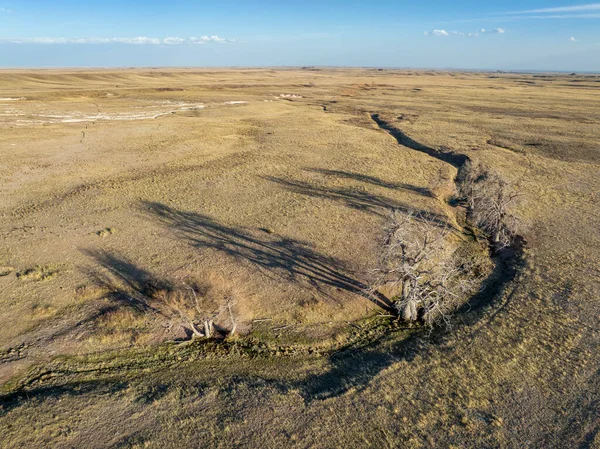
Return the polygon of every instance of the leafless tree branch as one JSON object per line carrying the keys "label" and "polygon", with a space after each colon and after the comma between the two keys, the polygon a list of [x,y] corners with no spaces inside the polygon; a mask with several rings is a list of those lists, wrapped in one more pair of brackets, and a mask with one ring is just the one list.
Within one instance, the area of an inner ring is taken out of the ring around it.
{"label": "leafless tree branch", "polygon": [[394,303],[400,317],[407,321],[422,320],[430,326],[443,322],[449,325],[449,316],[465,297],[476,289],[479,279],[473,275],[473,261],[459,256],[450,249],[449,238],[453,230],[448,226],[440,226],[432,223],[431,217],[424,213],[402,213],[396,211],[392,214],[391,223],[386,234],[379,266],[373,272],[372,291],[382,289],[393,292]]}

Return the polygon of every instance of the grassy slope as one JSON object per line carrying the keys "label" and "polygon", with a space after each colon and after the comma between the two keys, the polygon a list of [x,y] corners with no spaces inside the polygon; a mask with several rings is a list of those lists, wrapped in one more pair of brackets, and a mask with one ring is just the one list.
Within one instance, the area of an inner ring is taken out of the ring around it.
{"label": "grassy slope", "polygon": [[[74,289],[85,280],[76,268],[87,263],[97,270],[108,260],[65,249],[69,241],[80,247],[132,259],[156,276],[170,275],[198,251],[189,241],[207,226],[206,215],[239,240],[268,243],[279,235],[313,243],[320,253],[343,261],[358,273],[372,261],[372,229],[380,224],[382,207],[405,204],[444,213],[444,206],[420,193],[435,186],[439,174],[451,178],[452,169],[428,156],[397,145],[393,138],[378,130],[367,114],[377,113],[418,142],[435,148],[446,146],[489,164],[514,182],[524,194],[518,213],[528,223],[526,265],[501,294],[458,316],[451,333],[394,332],[386,337],[362,335],[359,344],[337,353],[314,353],[297,349],[199,345],[153,347],[60,358],[40,365],[20,390],[8,383],[0,423],[7,448],[35,444],[72,447],[260,446],[391,447],[593,447],[598,444],[598,268],[598,116],[600,95],[596,79],[511,77],[347,71],[323,72],[183,73],[146,77],[134,74],[54,74],[71,96],[73,83],[102,91],[118,77],[126,96],[158,95],[141,88],[170,85],[199,86],[177,94],[218,101],[248,99],[249,106],[208,109],[190,125],[189,116],[157,119],[168,131],[156,134],[156,123],[119,125],[120,139],[105,141],[115,131],[108,126],[89,133],[86,151],[73,144],[69,179],[60,163],[65,151],[50,151],[38,169],[41,176],[56,169],[61,177],[35,178],[39,184],[28,185],[15,174],[37,154],[39,144],[16,155],[11,175],[17,184],[3,205],[14,228],[34,223],[32,236],[16,235],[2,241],[9,265],[64,264],[61,273],[49,281],[24,283],[11,275],[0,279],[11,298],[3,298],[3,323],[23,315],[22,324],[1,329],[6,348],[25,340],[24,359],[10,364],[9,373],[41,359],[46,346],[59,353],[84,353],[98,348],[97,328],[63,323],[66,313],[87,314],[87,297],[74,304]],[[186,276],[211,268],[235,273],[247,303],[248,317],[268,315],[300,327],[361,317],[368,302],[349,293],[311,284],[301,272],[291,280],[272,279],[254,265],[224,258],[211,250],[179,275]],[[167,204],[193,221],[192,236],[171,225],[181,214],[168,214],[161,222],[139,206],[142,201]],[[25,81],[11,73],[2,75],[16,84],[0,96],[46,95],[48,79]],[[51,142],[79,133],[82,127],[54,127],[38,136]],[[262,103],[271,92],[301,93],[305,98],[291,103]],[[56,310],[51,315],[27,318],[40,299]],[[119,231],[96,244],[88,235],[110,225]],[[36,195],[44,189],[66,193],[45,203]],[[126,338],[106,341],[106,347],[132,344]],[[276,237],[263,236],[257,228],[274,227]],[[3,142],[26,135],[17,128]],[[67,330],[56,335],[46,330],[54,325]],[[90,187],[77,191],[82,178]],[[46,249],[45,259],[40,261],[39,247]],[[301,87],[313,80],[317,87]]]}

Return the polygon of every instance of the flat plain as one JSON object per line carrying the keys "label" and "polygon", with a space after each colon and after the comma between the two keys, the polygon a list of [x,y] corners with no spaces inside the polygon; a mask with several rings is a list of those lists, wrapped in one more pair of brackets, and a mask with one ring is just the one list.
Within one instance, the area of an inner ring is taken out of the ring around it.
{"label": "flat plain", "polygon": [[[0,70],[0,433],[3,447],[457,447],[600,448],[600,76],[309,68],[298,69],[243,69]],[[520,220],[523,246],[515,264],[495,277],[445,325],[433,330],[392,320],[384,304],[366,290],[391,210],[426,213],[462,230],[465,218],[450,200],[458,167],[436,155],[450,152],[490,166],[520,193],[512,211]],[[237,336],[221,340],[192,339],[185,325],[185,300],[212,314],[219,329],[231,328],[232,312],[222,305],[233,297]]]}

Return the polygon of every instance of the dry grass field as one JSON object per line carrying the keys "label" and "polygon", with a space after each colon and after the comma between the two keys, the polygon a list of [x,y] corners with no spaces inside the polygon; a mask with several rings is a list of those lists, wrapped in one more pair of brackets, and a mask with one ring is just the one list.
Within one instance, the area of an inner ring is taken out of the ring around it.
{"label": "dry grass field", "polygon": [[[218,447],[597,448],[600,440],[600,75],[506,74],[355,69],[158,69],[0,71],[0,447]],[[430,329],[389,318],[385,296],[367,294],[370,273],[377,264],[385,227],[393,210],[426,214],[456,230],[455,242],[493,265],[480,290],[451,318],[451,325]],[[451,202],[459,166],[447,154],[487,165],[508,181],[520,195],[512,211],[521,221],[519,253],[492,258],[466,224],[464,211]],[[185,321],[199,313],[210,314],[223,336],[236,322],[236,337],[192,340]]]}

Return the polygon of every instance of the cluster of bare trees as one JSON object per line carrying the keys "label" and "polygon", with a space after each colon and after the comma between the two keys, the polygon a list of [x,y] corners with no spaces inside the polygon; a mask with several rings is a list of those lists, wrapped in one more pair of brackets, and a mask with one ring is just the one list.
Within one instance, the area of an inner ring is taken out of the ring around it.
{"label": "cluster of bare trees", "polygon": [[469,163],[467,167],[463,170],[465,174],[460,178],[458,193],[467,204],[469,209],[469,218],[472,224],[487,234],[493,243],[495,251],[511,246],[516,236],[519,223],[516,217],[510,213],[509,209],[519,196],[512,188],[508,182],[495,172],[481,164]]}
{"label": "cluster of bare trees", "polygon": [[[204,288],[186,286],[161,292],[159,300],[163,314],[176,317],[181,325],[188,329],[194,338],[212,338],[218,334],[229,336],[235,335],[239,322],[235,311],[236,300],[233,294],[226,294],[217,301],[209,296]],[[227,322],[226,326],[216,326],[215,321],[223,323]]]}
{"label": "cluster of bare trees", "polygon": [[[447,322],[451,313],[480,287],[483,274],[488,271],[480,254],[464,252],[464,246],[455,244],[454,229],[428,213],[405,213],[394,211],[382,249],[379,265],[373,272],[371,291],[383,292],[392,299],[399,316],[407,321],[422,321],[431,326]],[[461,200],[467,204],[469,221],[486,235],[492,243],[493,250],[498,251],[513,244],[516,237],[518,222],[515,216],[510,213],[510,207],[518,197],[507,181],[485,166],[468,162],[461,172],[458,184],[458,194]]]}
{"label": "cluster of bare trees", "polygon": [[372,289],[385,292],[392,297],[399,316],[408,321],[421,320],[431,326],[448,321],[450,314],[466,297],[477,289],[480,279],[476,265],[479,263],[476,257],[460,253],[452,243],[452,229],[447,225],[441,224],[427,213],[403,213],[396,211],[392,214],[391,223],[387,231],[379,265],[373,272]]}

